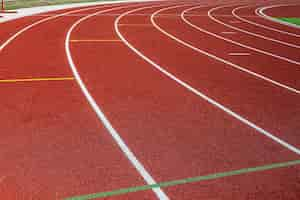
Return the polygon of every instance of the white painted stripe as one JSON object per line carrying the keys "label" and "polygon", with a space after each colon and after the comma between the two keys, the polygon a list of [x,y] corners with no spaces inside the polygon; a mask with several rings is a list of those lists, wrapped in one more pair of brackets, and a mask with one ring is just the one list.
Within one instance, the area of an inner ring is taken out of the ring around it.
{"label": "white painted stripe", "polygon": [[288,58],[280,56],[279,55],[268,52],[246,45],[243,44],[222,36],[208,31],[193,24],[187,19],[184,17],[186,13],[192,10],[203,7],[201,6],[197,6],[184,10],[184,11],[181,15],[181,17],[187,24],[196,29],[207,34],[211,35],[215,37],[231,43],[257,52],[273,57],[293,64],[300,65],[300,62],[288,59]]}
{"label": "white painted stripe", "polygon": [[[126,14],[134,11],[135,10],[125,13],[117,18],[115,22],[115,27],[117,34],[124,43],[134,52],[158,70],[168,77],[187,89],[188,90],[198,96],[202,98],[213,105],[222,110],[229,115],[240,121],[245,124],[254,129],[260,133],[268,137],[277,143],[283,146],[299,155],[300,155],[300,150],[277,137],[260,127],[238,114],[214,100],[202,93],[185,82],[181,80],[166,70],[146,56],[138,50],[131,44],[130,44],[120,32],[118,28],[118,23],[122,17],[126,15]],[[167,8],[156,11],[151,17],[151,21],[156,28],[162,33],[178,42],[184,44],[181,40],[178,39],[172,35],[168,33],[159,27],[154,21],[155,15],[164,10],[167,10],[165,9]],[[175,6],[173,7],[169,7],[169,9],[178,7],[179,6]]]}
{"label": "white painted stripe", "polygon": [[[300,91],[294,88],[281,83],[270,78],[257,73],[242,67],[243,66],[238,65],[207,52],[195,47],[189,43],[181,41],[185,44],[185,45],[198,52],[208,56],[219,61],[224,63],[239,70],[254,76],[265,81],[266,81],[279,87],[281,87],[295,93],[300,94]],[[228,39],[210,32],[203,29],[191,23],[184,17],[186,12],[190,11],[190,10],[198,8],[203,6],[196,6],[198,7],[193,7],[185,10],[181,13],[181,17],[187,24],[196,29],[200,31],[218,38],[246,48],[253,50],[256,50],[244,45]]]}
{"label": "white painted stripe", "polygon": [[[233,16],[234,16],[239,19],[245,22],[253,25],[259,27],[269,30],[281,33],[287,35],[293,36],[296,37],[300,37],[300,35],[299,35],[285,31],[277,29],[261,24],[257,23],[253,21],[248,20],[243,17],[236,14],[237,11],[241,9],[251,7],[249,6],[240,6],[242,7],[238,7],[232,10],[232,12]],[[259,16],[257,9],[255,9],[255,13]]]}
{"label": "white painted stripe", "polygon": [[234,53],[230,53],[227,55],[236,56],[247,56],[252,55],[250,53],[246,53],[232,52]]}
{"label": "white painted stripe", "polygon": [[[227,31],[225,31],[220,33],[224,34],[236,34],[238,32]],[[186,15],[185,14],[185,16],[186,16]]]}
{"label": "white painted stripe", "polygon": [[[300,62],[290,59],[286,57],[281,56],[270,52],[266,51],[253,47],[246,45],[243,44],[229,39],[227,39],[221,36],[217,36],[215,33],[215,37],[223,38],[223,40],[225,40],[243,47],[256,51],[260,53],[274,57],[285,61],[296,65],[300,65]],[[239,29],[232,26],[228,24],[226,24],[212,16],[211,12],[214,11],[215,8],[209,10],[208,15],[210,18],[218,23],[222,24],[230,28],[232,28],[236,30],[240,30]],[[240,31],[243,32],[243,31],[244,30]],[[207,33],[209,32],[207,31],[206,31]],[[212,34],[214,34],[213,33],[209,33]],[[198,30],[200,30],[199,28]]]}
{"label": "white painted stripe", "polygon": [[102,8],[106,7],[102,5],[102,6],[95,7],[91,8],[78,9],[71,11],[56,15],[42,19],[36,22],[25,27],[17,32],[4,42],[0,47],[0,52],[10,43],[20,35],[26,31],[40,24],[53,19],[70,14],[87,10],[89,10],[97,8]]}
{"label": "white painted stripe", "polygon": [[108,4],[118,4],[132,2],[147,2],[147,1],[151,2],[156,1],[161,1],[159,0],[119,0],[117,1],[109,1],[101,2],[103,1],[97,2],[87,2],[77,3],[63,4],[57,5],[41,6],[37,7],[25,8],[17,9],[18,13],[13,15],[6,15],[2,18],[0,18],[0,23],[1,23],[13,20],[20,18],[37,14],[44,13],[52,11],[56,11],[64,9],[75,8],[90,6],[96,6]]}
{"label": "white painted stripe", "polygon": [[242,32],[256,37],[271,41],[277,43],[287,46],[299,49],[300,47],[300,46],[286,42],[275,39],[265,36],[264,36],[260,34],[254,33],[241,28],[236,27],[223,22],[217,19],[211,15],[212,12],[219,9],[223,8],[228,7],[228,5],[226,6],[221,6],[214,8],[209,11],[209,14],[210,18],[219,23],[224,25],[225,26]]}
{"label": "white painted stripe", "polygon": [[300,5],[298,4],[282,4],[278,5],[275,5],[264,7],[258,9],[259,16],[264,17],[266,19],[270,20],[270,21],[282,24],[288,26],[298,29],[300,29],[300,26],[286,22],[280,20],[267,15],[263,12],[266,10],[274,7],[286,6],[295,5]]}
{"label": "white painted stripe", "polygon": [[[88,90],[81,78],[73,61],[70,50],[70,37],[72,32],[79,24],[85,20],[98,14],[114,10],[116,9],[108,9],[108,10],[97,12],[93,14],[84,17],[75,22],[68,31],[65,41],[65,49],[70,67],[78,84],[87,100],[97,115],[100,120],[104,125],[110,134],[119,146],[128,159],[137,170],[147,183],[148,184],[156,184],[156,182],[142,164],[136,157],[123,140],[119,134],[114,128],[94,99]],[[165,193],[163,192],[161,188],[157,187],[152,189],[158,198],[162,200],[167,200],[169,199]],[[155,7],[154,5],[150,7]]]}

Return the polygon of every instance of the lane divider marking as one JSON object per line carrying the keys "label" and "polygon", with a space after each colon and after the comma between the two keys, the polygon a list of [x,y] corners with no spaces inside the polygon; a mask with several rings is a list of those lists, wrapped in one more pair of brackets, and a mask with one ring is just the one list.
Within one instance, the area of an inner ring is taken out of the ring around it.
{"label": "lane divider marking", "polygon": [[[182,19],[188,24],[198,30],[202,32],[206,33],[215,37],[231,43],[245,48],[248,49],[273,57],[293,64],[300,65],[300,62],[298,62],[294,60],[292,60],[286,57],[281,56],[277,54],[276,54],[256,48],[255,47],[246,45],[236,41],[230,39],[214,33],[200,27],[194,24],[186,18],[183,16],[188,12],[195,9],[203,7],[201,6],[197,6],[186,10],[182,13]],[[208,17],[218,23],[222,23],[220,24],[224,23],[222,22],[213,16],[212,17],[211,13],[213,9],[211,9],[208,13]],[[229,23],[228,26],[230,26]]]}
{"label": "lane divider marking", "polygon": [[216,173],[209,174],[201,176],[191,177],[187,178],[168,181],[150,185],[145,185],[133,187],[124,188],[105,192],[102,192],[71,197],[70,198],[66,198],[63,200],[88,200],[98,198],[102,198],[131,193],[142,191],[146,191],[158,187],[163,188],[181,185],[192,183],[198,183],[204,181],[223,178],[225,177],[229,177],[246,174],[257,172],[260,172],[269,170],[281,168],[285,168],[299,165],[300,164],[300,160],[294,160],[290,161],[278,163],[275,163],[267,165],[258,166],[254,167],[244,168],[237,170],[228,171]]}
{"label": "lane divider marking", "polygon": [[43,78],[31,78],[15,79],[0,79],[0,83],[8,83],[25,82],[29,82],[46,81],[65,81],[74,80],[74,77],[47,77]]}
{"label": "lane divider marking", "polygon": [[[284,34],[297,37],[300,37],[300,35],[299,35],[285,31],[273,28],[259,23],[257,23],[254,21],[252,21],[245,18],[249,18],[247,17],[242,15],[238,15],[237,12],[237,11],[245,8],[248,8],[253,7],[248,5],[246,6],[237,7],[233,10],[232,11],[232,15],[241,20],[245,22],[253,25],[259,27],[272,31],[278,32]],[[255,9],[255,12],[256,16],[260,17],[259,12],[258,14],[258,9],[259,8]]]}
{"label": "lane divider marking", "polygon": [[[196,47],[189,43],[180,40],[183,44],[187,46],[200,53],[201,53],[226,64],[232,67],[249,74],[280,87],[281,87],[295,93],[300,94],[300,91],[295,88],[291,86],[286,85],[270,78],[262,74],[257,73],[248,69],[244,67],[233,63],[229,61],[215,55],[207,52]],[[185,10],[181,13],[182,17],[181,15],[182,20],[195,29],[207,34],[223,40],[251,50],[264,54],[284,60],[286,59],[277,55],[266,52],[249,46],[244,45],[235,41],[231,40],[220,35],[215,34],[197,26],[189,21],[185,18],[185,13],[190,11],[194,9],[200,8],[203,6],[197,6]],[[287,60],[285,61],[292,62],[291,60]]]}
{"label": "lane divider marking", "polygon": [[[269,9],[274,7],[283,6],[296,5],[298,4],[282,4],[278,5],[275,5],[264,7],[259,8],[255,11],[258,16],[261,17],[262,17],[273,22],[274,22],[285,25],[289,26],[293,28],[299,29],[300,27],[294,24],[291,24],[277,19],[267,15],[264,12],[264,10]],[[300,36],[300,35],[292,33],[290,34],[296,35]]]}
{"label": "lane divider marking", "polygon": [[[141,52],[125,39],[125,38],[121,33],[118,27],[118,24],[122,17],[126,16],[125,15],[138,10],[133,10],[125,13],[119,16],[115,21],[115,29],[117,34],[120,38],[129,48],[143,59],[150,64],[159,71],[183,87],[211,104],[229,115],[239,121],[252,128],[261,134],[262,134],[279,144],[293,152],[300,155],[300,149],[294,146],[275,136],[271,133],[264,129],[258,126],[244,117],[233,111],[229,108],[216,101],[198,90],[187,83],[178,78],[174,75],[163,68]],[[155,23],[154,16],[163,11],[168,9],[175,8],[181,6],[174,6],[162,9],[161,9],[152,14],[150,19],[153,26],[157,28],[161,32],[167,36],[180,43],[184,45],[202,53],[210,57],[216,57],[197,48],[177,38],[164,30],[159,26]]]}
{"label": "lane divider marking", "polygon": [[69,41],[72,42],[77,42],[75,43],[80,42],[121,42],[121,40],[115,39],[73,39]]}
{"label": "lane divider marking", "polygon": [[[223,22],[215,17],[211,15],[212,12],[217,10],[220,9],[228,7],[227,4],[226,6],[222,6],[216,7],[212,9],[208,12],[210,17],[210,18],[219,23],[222,24],[227,27],[231,28],[235,30],[240,31],[249,35],[266,40],[268,40],[274,42],[291,47],[295,48],[300,49],[300,46],[292,43],[281,41],[283,40],[279,40],[269,37],[268,37],[264,35],[249,31],[245,30],[247,29],[236,27],[238,26],[233,26],[224,22]],[[241,23],[241,21],[238,22]]]}
{"label": "lane divider marking", "polygon": [[224,34],[236,34],[238,32],[227,31],[225,31],[220,33]]}
{"label": "lane divider marking", "polygon": [[[68,62],[76,80],[83,94],[92,108],[95,112],[98,118],[103,124],[109,133],[132,165],[138,172],[142,177],[146,183],[150,185],[153,184],[157,184],[153,177],[151,175],[145,168],[135,155],[130,149],[117,131],[113,126],[93,97],[88,90],[81,77],[79,73],[73,60],[72,55],[70,49],[70,40],[72,31],[83,21],[98,14],[107,12],[123,8],[128,8],[131,6],[125,6],[121,7],[103,10],[89,15],[82,18],[78,20],[71,26],[66,35],[65,42],[65,50]],[[155,194],[158,199],[163,200],[169,200],[169,198],[161,188],[157,187],[156,188],[152,188],[152,190]],[[154,8],[162,5],[156,6],[151,6],[139,8],[140,9],[150,8]]]}
{"label": "lane divider marking", "polygon": [[38,25],[48,21],[54,19],[65,16],[69,14],[77,13],[82,11],[95,9],[100,8],[105,8],[108,6],[106,5],[100,5],[102,6],[97,6],[90,8],[77,9],[75,10],[70,11],[55,15],[45,18],[42,19],[27,26],[23,28],[17,32],[8,39],[2,44],[0,44],[0,54],[6,46],[13,41],[20,35],[26,31]]}
{"label": "lane divider marking", "polygon": [[[191,92],[205,100],[214,106],[218,108],[237,120],[252,128],[262,135],[264,135],[282,146],[299,155],[300,155],[300,150],[296,147],[277,137],[270,132],[252,122],[246,118],[235,112],[229,108],[210,97],[206,95],[192,86],[185,82],[166,70],[152,60],[150,58],[143,54],[129,43],[124,37],[121,33],[117,32],[120,37],[128,47],[150,64],[154,67],[173,80]],[[152,14],[150,19],[153,26],[157,28],[159,31],[175,41],[198,52],[225,63],[238,68],[235,64],[229,62],[222,59],[202,50],[197,48],[186,42],[176,37],[160,27],[154,20],[154,16],[158,14],[163,11],[179,7],[181,6],[174,6],[172,7],[164,8],[159,10]],[[263,79],[268,80],[266,77],[262,77],[257,74],[255,75]],[[286,86],[284,87],[291,90],[294,89]],[[285,86],[278,82],[277,85]],[[295,92],[299,94],[300,93],[297,89]],[[270,81],[277,83],[275,81],[269,80]],[[250,72],[254,75],[256,73]],[[245,69],[242,70],[245,71]]]}
{"label": "lane divider marking", "polygon": [[248,56],[252,54],[248,53],[230,53],[227,55],[234,56]]}

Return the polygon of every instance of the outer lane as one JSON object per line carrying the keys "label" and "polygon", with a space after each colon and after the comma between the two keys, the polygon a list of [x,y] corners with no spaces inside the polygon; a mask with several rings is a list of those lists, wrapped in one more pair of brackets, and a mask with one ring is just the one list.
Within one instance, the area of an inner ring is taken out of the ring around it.
{"label": "outer lane", "polygon": [[[292,43],[286,42],[286,44],[278,43],[283,41],[279,40],[279,42],[271,41],[267,38],[261,34],[255,33],[256,27],[249,26],[249,24],[236,19],[231,12],[235,6],[226,6],[217,8],[211,10],[210,14],[215,18],[225,24],[219,24],[222,28],[227,30],[226,25],[234,27],[229,29],[238,33],[239,34],[233,35],[228,37],[236,41],[240,42],[249,46],[252,46],[274,54],[278,54],[286,58],[299,62],[300,60],[299,53],[300,49],[299,47],[289,46],[287,45],[294,45],[292,40]],[[229,17],[223,17],[217,15],[229,15]],[[234,28],[241,29],[236,31]],[[255,36],[259,34],[261,36]],[[238,23],[235,22],[238,21]]]}
{"label": "outer lane", "polygon": [[[289,43],[294,44],[299,46],[300,44],[300,34],[296,35],[296,37],[293,35],[286,34],[267,29],[248,22],[243,22],[244,26],[247,30],[251,30],[252,32],[266,36],[272,38]],[[266,22],[264,18],[260,17],[251,17],[253,18],[247,17],[242,17],[251,15],[255,16],[256,15],[255,10],[256,7],[252,7],[246,6],[248,7],[236,7],[233,14],[237,16],[247,20],[253,23],[254,23],[260,24],[261,20],[262,22],[263,20],[266,25]],[[274,24],[274,22],[268,21],[270,25]]]}
{"label": "outer lane", "polygon": [[[195,87],[198,88],[206,94],[232,109],[246,118],[296,146],[299,146],[299,141],[296,133],[299,128],[296,122],[299,114],[299,95],[291,93],[250,75],[235,69],[222,63],[209,58],[202,59],[203,55],[188,48],[184,47],[176,53],[179,55],[193,55],[197,54],[198,59],[176,60],[164,59],[164,66]],[[209,38],[208,36],[193,29],[184,23],[180,19],[169,19],[159,16],[156,20],[160,26],[169,32],[185,41],[188,41],[201,49],[205,45],[212,50],[218,49],[218,54],[222,53],[221,48],[225,51],[233,50],[236,48],[224,48],[223,43],[217,41]],[[137,47],[157,61],[161,63],[155,56],[144,47],[139,46]],[[184,70],[183,66],[189,66],[189,70]],[[174,47],[173,53],[177,44],[173,44],[170,48]],[[252,60],[260,61],[254,56]],[[151,48],[152,52],[156,51],[153,46]],[[178,13],[178,10],[174,9],[173,11]],[[282,105],[279,109],[277,105]]]}
{"label": "outer lane", "polygon": [[[1,152],[1,176],[5,177],[1,183],[0,196],[6,199],[56,199],[81,194],[103,191],[144,184],[143,180],[127,160],[98,120],[75,83],[76,82],[48,82],[5,84],[1,84],[1,107],[2,112],[1,117],[1,148],[5,150]],[[73,17],[59,18],[47,22],[26,31],[18,37],[1,52],[0,57],[2,63],[1,72],[2,78],[10,78],[72,76],[65,58],[63,41],[69,26],[82,16]],[[155,199],[154,193],[148,191],[135,196],[136,199],[146,198]],[[88,11],[80,12],[84,15],[95,12],[95,8]],[[20,57],[15,59],[16,51]]]}
{"label": "outer lane", "polygon": [[[288,159],[298,158],[273,142],[226,115],[222,112],[182,88],[161,74],[147,63],[139,58],[120,42],[83,42],[71,44],[71,50],[75,63],[87,86],[99,105],[103,108],[105,113],[145,166],[158,181],[162,181],[214,172]],[[173,72],[180,73],[182,78],[186,70],[190,81],[204,80],[208,87],[204,90],[218,90],[221,84],[215,84],[208,79],[213,78],[212,74],[218,75],[220,81],[224,75],[218,70],[211,69],[217,63],[186,49],[161,35],[149,22],[149,16],[141,15],[136,16],[132,15],[122,18],[119,28],[126,38],[149,57]],[[106,16],[104,17],[94,17],[87,20],[73,33],[72,38],[84,38],[102,40],[117,39],[113,27],[114,16]],[[238,80],[247,80],[245,86],[250,83],[256,88],[257,80],[251,80],[244,75],[234,76]],[[195,64],[208,64],[208,68],[204,67],[206,74],[195,68]],[[157,9],[148,9],[131,14],[150,14]],[[183,191],[178,190],[171,194],[176,200],[182,197],[179,193]],[[224,73],[233,74],[232,70],[220,70]],[[97,23],[101,23],[101,29],[96,29]],[[177,26],[173,29],[185,31]],[[88,31],[91,27],[95,27],[93,32]],[[187,71],[183,66],[189,66]],[[265,83],[263,87],[270,88]],[[173,58],[180,55],[180,59]],[[225,89],[222,85],[221,90]]]}

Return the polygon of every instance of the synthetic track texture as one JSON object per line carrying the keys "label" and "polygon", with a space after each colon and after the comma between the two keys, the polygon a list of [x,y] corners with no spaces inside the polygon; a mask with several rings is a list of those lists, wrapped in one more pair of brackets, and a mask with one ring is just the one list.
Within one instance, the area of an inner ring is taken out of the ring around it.
{"label": "synthetic track texture", "polygon": [[[72,34],[70,39],[91,40],[80,42],[70,42],[70,49],[79,72],[88,89],[113,125],[153,177],[159,182],[203,175],[299,159],[299,156],[291,152],[236,120],[210,104],[189,92],[159,72],[129,49],[126,45],[119,41],[106,41],[120,39],[115,31],[114,23],[118,15],[131,9],[125,9],[106,15],[93,17],[81,23]],[[145,185],[144,181],[124,156],[97,118],[74,80],[49,82],[45,81],[35,82],[1,83],[1,131],[1,137],[0,168],[0,197],[4,199],[58,199],[79,195]],[[162,34],[151,25],[150,16],[159,9],[168,7],[162,5],[157,8],[144,9],[122,17],[119,23],[119,30],[127,40],[148,57],[188,83],[263,127],[275,133],[281,138],[298,147],[300,141],[297,135],[299,114],[299,96],[238,71],[185,47]],[[26,79],[44,77],[73,77],[65,56],[64,45],[65,34],[72,24],[83,16],[61,17],[39,25],[23,33],[0,53],[1,67],[1,79]],[[163,189],[171,199],[267,199],[299,199],[299,166],[283,168],[170,187]],[[164,13],[168,15],[155,18],[156,23],[178,37],[208,51],[266,74],[297,87],[297,67],[291,64],[286,64],[286,70],[281,67],[282,61],[251,54],[251,58],[229,58],[226,52],[239,52],[245,49],[217,40],[190,27],[180,19],[180,13],[191,5],[177,9],[171,9]],[[18,29],[42,17],[29,17],[3,24],[7,29],[0,32],[2,42]],[[198,17],[186,16],[194,23],[217,32],[225,30],[204,16]],[[105,198],[107,199],[157,199],[151,190]],[[271,63],[274,70],[264,70],[261,59]],[[84,16],[105,8],[99,8],[81,12]],[[22,52],[20,59],[15,58],[15,52]],[[207,15],[207,8],[200,11]],[[137,6],[148,6],[142,3]]]}

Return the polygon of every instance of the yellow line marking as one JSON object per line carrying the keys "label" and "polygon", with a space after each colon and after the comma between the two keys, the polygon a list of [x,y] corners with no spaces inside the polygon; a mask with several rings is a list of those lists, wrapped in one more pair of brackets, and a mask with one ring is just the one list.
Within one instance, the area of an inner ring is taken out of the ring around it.
{"label": "yellow line marking", "polygon": [[3,79],[1,80],[0,78],[0,83],[9,83],[24,82],[28,82],[45,81],[59,81],[74,80],[74,77],[48,77],[44,78],[32,78],[16,79]]}
{"label": "yellow line marking", "polygon": [[121,42],[121,40],[115,39],[72,39],[74,40],[70,40],[70,42]]}

